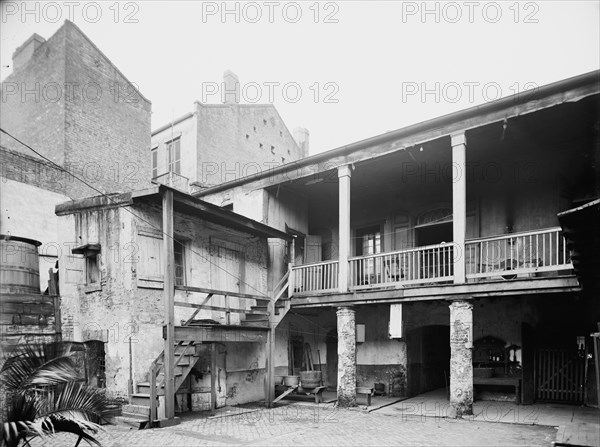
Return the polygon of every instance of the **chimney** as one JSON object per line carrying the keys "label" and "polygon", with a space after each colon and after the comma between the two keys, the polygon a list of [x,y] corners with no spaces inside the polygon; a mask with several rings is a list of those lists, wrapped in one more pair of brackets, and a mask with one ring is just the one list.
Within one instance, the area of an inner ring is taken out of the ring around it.
{"label": "chimney", "polygon": [[17,70],[24,66],[32,57],[37,48],[46,42],[44,38],[35,33],[31,37],[26,40],[23,44],[16,49],[12,56],[13,64],[13,71]]}
{"label": "chimney", "polygon": [[309,130],[305,128],[301,127],[296,127],[293,131],[293,136],[296,142],[300,149],[300,154],[302,158],[308,157],[309,153]]}
{"label": "chimney", "polygon": [[240,100],[240,85],[238,76],[230,70],[225,70],[223,77],[224,80],[223,85],[222,100],[224,104],[239,104]]}

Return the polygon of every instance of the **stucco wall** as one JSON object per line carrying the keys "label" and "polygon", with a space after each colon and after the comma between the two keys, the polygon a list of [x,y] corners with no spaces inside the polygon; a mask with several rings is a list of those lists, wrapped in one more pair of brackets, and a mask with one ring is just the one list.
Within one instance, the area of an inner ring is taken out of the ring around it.
{"label": "stucco wall", "polygon": [[[140,227],[158,229],[162,227],[160,210],[151,206],[137,205],[132,207],[118,207],[87,210],[60,217],[61,221],[75,226],[75,234],[63,231],[65,239],[80,244],[99,242],[102,247],[100,268],[102,273],[101,290],[87,291],[82,279],[84,271],[78,272],[78,276],[66,270],[76,264],[82,265],[82,260],[74,256],[61,269],[61,288],[64,292],[62,317],[66,335],[75,340],[100,339],[106,343],[106,368],[107,388],[118,395],[126,393],[129,374],[129,337],[132,339],[133,378],[135,382],[146,381],[150,364],[163,349],[162,330],[164,312],[162,284],[140,287],[140,260],[149,255],[139,233]],[[245,271],[245,292],[250,293],[267,293],[266,240],[251,236],[203,221],[176,214],[175,219],[176,238],[187,240],[186,251],[187,284],[201,287],[223,289],[222,277],[215,268],[214,238],[238,243],[244,257]],[[176,300],[199,303],[205,295],[176,291]],[[225,324],[224,312],[203,310],[196,318],[210,318]],[[175,324],[192,317],[193,309],[176,307]],[[242,299],[237,302],[230,297],[231,307],[250,307],[255,301]],[[211,305],[224,306],[223,297],[212,301]],[[240,314],[232,314],[231,324],[239,323]],[[249,358],[257,355],[251,351],[242,351]]]}

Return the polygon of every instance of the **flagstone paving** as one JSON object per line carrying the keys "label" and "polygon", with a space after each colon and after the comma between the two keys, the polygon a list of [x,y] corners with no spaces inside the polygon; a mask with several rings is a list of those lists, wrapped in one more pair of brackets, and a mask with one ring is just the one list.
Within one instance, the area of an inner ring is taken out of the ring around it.
{"label": "flagstone paving", "polygon": [[[420,446],[551,446],[556,437],[556,427],[485,422],[432,417],[419,417],[408,415],[389,415],[372,412],[335,409],[331,404],[312,406],[292,404],[272,409],[264,409],[214,418],[191,414],[185,415],[179,425],[160,429],[136,430],[121,426],[108,426],[99,438],[103,445],[115,447],[144,446],[224,446],[228,445],[305,446],[379,446],[383,445]],[[76,436],[60,434],[49,440],[37,439],[31,442],[31,446],[73,446],[76,440]]]}

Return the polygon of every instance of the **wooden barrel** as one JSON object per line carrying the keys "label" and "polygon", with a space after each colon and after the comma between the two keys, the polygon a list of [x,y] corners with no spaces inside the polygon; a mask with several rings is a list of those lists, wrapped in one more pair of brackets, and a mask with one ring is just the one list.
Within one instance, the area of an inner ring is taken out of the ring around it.
{"label": "wooden barrel", "polygon": [[303,388],[315,388],[320,386],[322,377],[322,371],[300,371],[300,383]]}
{"label": "wooden barrel", "polygon": [[34,240],[6,235],[0,235],[0,293],[29,293],[40,294],[40,288],[39,263],[38,247],[42,243]]}

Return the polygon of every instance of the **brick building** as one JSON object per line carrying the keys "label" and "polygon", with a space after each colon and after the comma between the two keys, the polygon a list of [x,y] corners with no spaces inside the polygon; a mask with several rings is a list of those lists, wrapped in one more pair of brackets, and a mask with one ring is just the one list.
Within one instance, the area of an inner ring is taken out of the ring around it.
{"label": "brick building", "polygon": [[[57,220],[53,207],[58,203],[99,193],[122,192],[149,186],[150,164],[147,154],[150,144],[150,122],[151,104],[88,37],[72,22],[66,21],[47,41],[35,33],[13,53],[13,71],[2,83],[2,100],[0,104],[0,128],[34,149],[39,155],[4,133],[0,133],[0,202],[1,206],[0,233],[40,240],[41,273],[43,276],[67,248],[61,246],[57,234]],[[43,277],[40,284],[44,290],[47,278]],[[74,178],[84,179],[91,187]]]}
{"label": "brick building", "polygon": [[228,70],[224,74],[223,89],[223,104],[205,104],[195,101],[193,111],[152,131],[151,155],[152,167],[152,178],[156,178],[158,182],[172,185],[186,191],[190,189],[195,191],[231,180],[266,171],[275,167],[304,158],[308,155],[309,136],[308,129],[296,128],[292,136],[273,104],[240,104],[240,84],[236,75]]}

